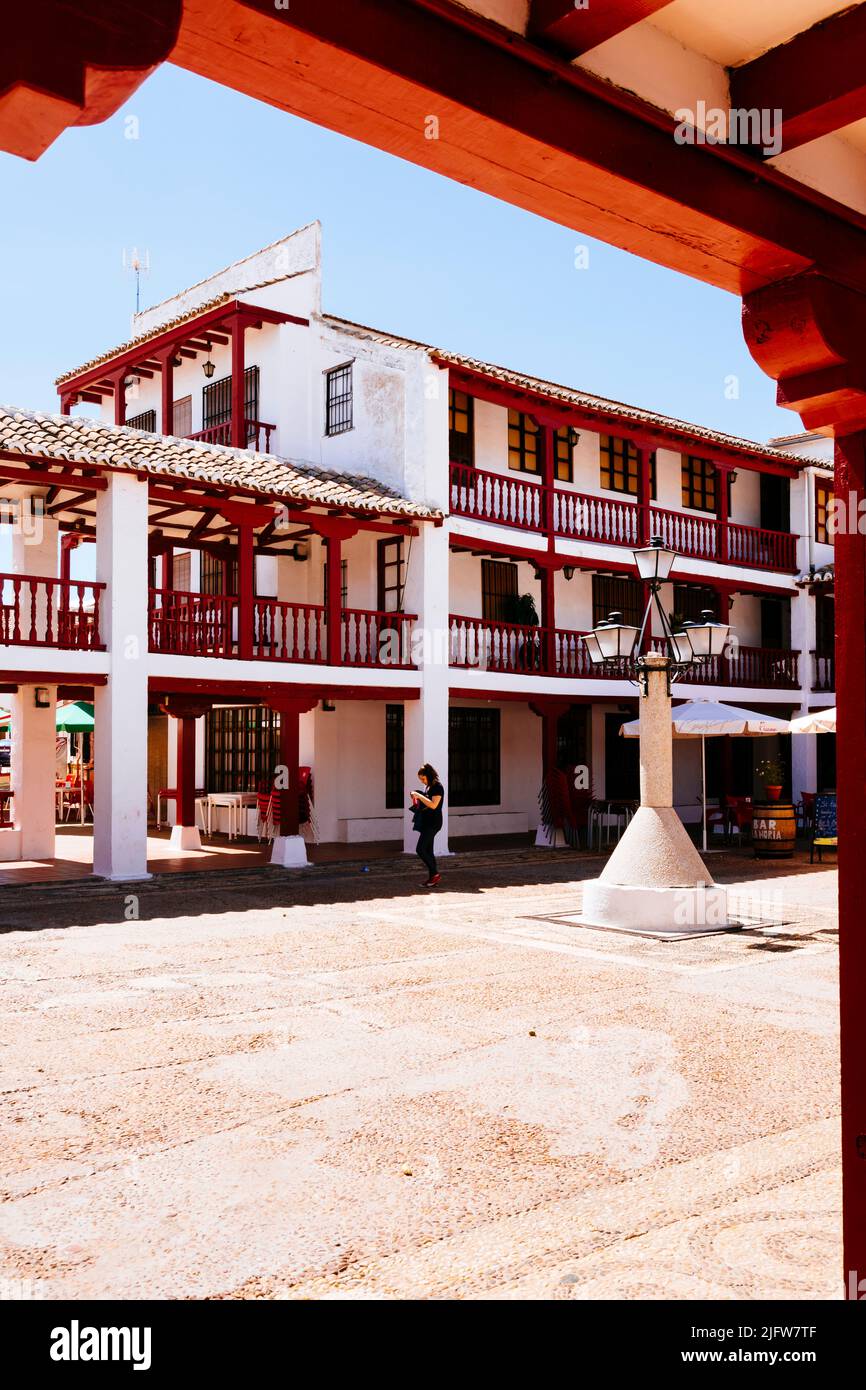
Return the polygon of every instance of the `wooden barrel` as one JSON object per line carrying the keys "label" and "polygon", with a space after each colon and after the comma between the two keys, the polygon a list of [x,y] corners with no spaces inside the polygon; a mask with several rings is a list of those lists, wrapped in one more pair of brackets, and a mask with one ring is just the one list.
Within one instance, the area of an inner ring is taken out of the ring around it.
{"label": "wooden barrel", "polygon": [[754,851],[757,857],[790,857],[794,854],[796,833],[796,820],[793,804],[778,802],[755,802],[753,806],[753,818],[752,835]]}

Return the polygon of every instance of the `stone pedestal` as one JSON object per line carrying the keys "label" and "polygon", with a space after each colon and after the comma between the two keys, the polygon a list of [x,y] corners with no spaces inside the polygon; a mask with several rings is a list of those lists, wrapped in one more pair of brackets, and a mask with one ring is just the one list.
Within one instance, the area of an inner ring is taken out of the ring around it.
{"label": "stone pedestal", "polygon": [[306,843],[302,835],[291,835],[283,836],[279,835],[274,838],[271,855],[270,864],[280,867],[290,868],[309,867],[309,861],[307,857]]}

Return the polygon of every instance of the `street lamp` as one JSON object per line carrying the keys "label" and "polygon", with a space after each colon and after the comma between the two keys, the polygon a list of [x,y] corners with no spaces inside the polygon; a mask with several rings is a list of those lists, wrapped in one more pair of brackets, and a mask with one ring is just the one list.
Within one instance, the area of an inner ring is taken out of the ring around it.
{"label": "street lamp", "polygon": [[581,638],[594,664],[611,666],[630,663],[645,692],[647,685],[646,663],[642,650],[644,636],[654,608],[659,614],[663,639],[666,647],[668,691],[673,680],[682,675],[692,666],[704,665],[723,653],[729,634],[729,625],[716,621],[711,610],[702,610],[700,622],[688,621],[675,634],[660,598],[661,585],[668,580],[678,555],[660,537],[654,537],[647,546],[636,549],[633,553],[639,577],[648,585],[650,592],[640,629],[624,623],[622,614],[616,611]]}

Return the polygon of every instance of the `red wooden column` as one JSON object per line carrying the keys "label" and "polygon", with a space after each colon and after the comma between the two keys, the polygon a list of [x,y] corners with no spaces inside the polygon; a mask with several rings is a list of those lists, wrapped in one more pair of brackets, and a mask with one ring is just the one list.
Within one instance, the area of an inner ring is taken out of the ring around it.
{"label": "red wooden column", "polygon": [[289,693],[276,695],[269,700],[270,707],[278,712],[280,720],[280,747],[279,762],[286,772],[281,780],[286,784],[281,786],[278,805],[279,835],[274,842],[272,863],[286,867],[301,866],[307,863],[305,847],[299,838],[300,830],[299,804],[300,794],[299,764],[300,760],[300,716],[316,707],[318,701],[308,697],[294,697]]}
{"label": "red wooden column", "polygon": [[[555,458],[554,449],[555,423],[542,416],[535,418],[540,432],[540,452],[542,468],[542,483],[544,491],[542,510],[543,524],[547,537],[547,550],[551,561],[555,551],[554,514]],[[554,674],[556,663],[556,645],[555,566],[551,563],[540,568],[542,645],[541,650],[542,671]]]}
{"label": "red wooden column", "polygon": [[556,667],[556,641],[555,636],[556,620],[555,587],[556,569],[552,564],[540,566],[541,594],[542,656],[542,671],[554,675]]}
{"label": "red wooden column", "polygon": [[163,549],[161,559],[161,585],[162,589],[168,591],[173,590],[174,586],[174,549],[170,543],[166,543]]}
{"label": "red wooden column", "polygon": [[329,515],[315,516],[310,515],[310,527],[324,539],[326,547],[327,575],[327,589],[325,597],[325,610],[327,634],[326,645],[326,660],[329,665],[342,665],[342,544],[356,535],[359,529],[357,523],[346,517]]}
{"label": "red wooden column", "polygon": [[62,415],[67,416],[71,414],[71,408],[75,398],[68,394],[61,394],[60,403],[60,412]]}
{"label": "red wooden column", "polygon": [[[718,620],[723,623],[730,623],[731,594],[727,588],[718,587],[717,591],[718,597]],[[730,682],[730,658],[724,654],[720,659],[719,665],[720,669],[720,680],[723,685]]]}
{"label": "red wooden column", "polygon": [[172,832],[172,844],[177,848],[189,850],[200,847],[200,837],[195,817],[196,765],[196,721],[210,710],[213,701],[201,697],[171,696],[160,707],[177,722],[176,768],[175,787],[177,795],[176,806],[176,823]]}
{"label": "red wooden column", "polygon": [[254,643],[255,547],[255,535],[254,524],[240,524],[237,528],[238,562],[238,656],[242,659],[251,659],[253,655]]}
{"label": "red wooden column", "polygon": [[161,365],[161,416],[160,426],[162,435],[174,435],[173,419],[174,389],[173,380],[175,347],[158,354]]}
{"label": "red wooden column", "polygon": [[731,470],[728,466],[716,463],[716,512],[718,524],[718,561],[727,564],[729,557],[729,482]]}
{"label": "red wooden column", "polygon": [[230,442],[233,447],[246,448],[245,399],[245,336],[246,320],[240,315],[234,315],[229,322],[229,328],[231,339],[231,405],[232,409]]}
{"label": "red wooden column", "polygon": [[647,546],[652,538],[651,504],[652,504],[651,450],[644,445],[637,445],[638,461],[638,505],[639,509],[638,524],[639,545]]}
{"label": "red wooden column", "polygon": [[[839,946],[843,1192],[843,1240],[845,1255],[846,1298],[858,1299],[856,1284],[866,1277],[866,1045],[862,1026],[866,1004],[866,933],[863,921],[863,905],[866,900],[866,642],[866,542],[857,529],[857,513],[852,524],[839,529],[835,539],[836,647],[839,756],[837,776],[839,834]],[[866,496],[866,431],[859,431],[835,440],[835,496],[845,501],[849,521]]]}
{"label": "red wooden column", "polygon": [[112,373],[110,378],[113,384],[114,392],[114,424],[119,425],[124,425],[126,421],[126,401],[124,384],[128,373],[125,368],[121,371]]}

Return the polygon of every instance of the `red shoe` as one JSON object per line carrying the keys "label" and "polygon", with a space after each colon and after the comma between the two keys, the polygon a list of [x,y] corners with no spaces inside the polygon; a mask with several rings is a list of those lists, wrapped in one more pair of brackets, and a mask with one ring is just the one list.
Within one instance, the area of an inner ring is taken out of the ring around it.
{"label": "red shoe", "polygon": [[441,879],[441,874],[438,873],[431,878],[427,880],[423,886],[427,886],[430,887],[438,885]]}

